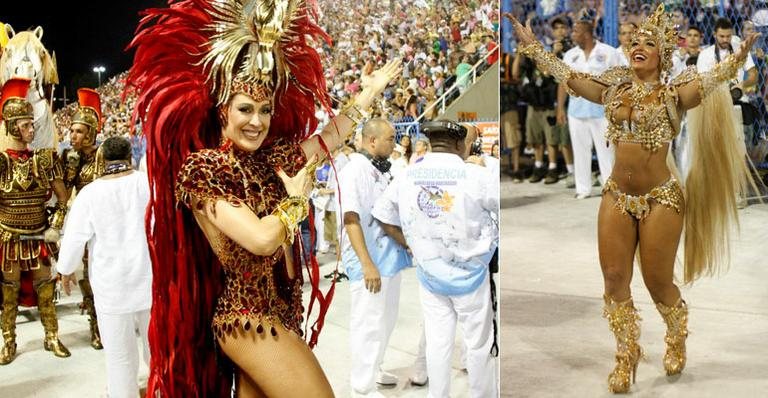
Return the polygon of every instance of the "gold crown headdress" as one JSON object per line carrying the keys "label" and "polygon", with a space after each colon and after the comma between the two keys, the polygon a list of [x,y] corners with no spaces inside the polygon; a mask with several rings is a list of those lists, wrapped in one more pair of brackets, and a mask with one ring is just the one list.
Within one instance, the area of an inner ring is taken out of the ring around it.
{"label": "gold crown headdress", "polygon": [[650,37],[657,41],[659,49],[661,71],[669,72],[672,67],[672,55],[677,47],[678,37],[678,32],[670,14],[665,13],[663,3],[661,3],[652,14],[647,17],[633,34],[633,40],[637,37],[641,35]]}
{"label": "gold crown headdress", "polygon": [[[276,86],[280,86],[282,79],[288,79],[288,71],[281,56],[280,42],[286,35],[291,33],[291,25],[296,17],[300,0],[220,0],[212,3],[212,11],[213,22],[210,27],[215,33],[209,43],[210,49],[202,60],[208,72],[208,80],[212,86],[212,93],[219,105],[224,104],[233,94],[244,93],[259,101],[272,98],[272,92]],[[276,69],[277,81],[273,81],[273,73]]]}

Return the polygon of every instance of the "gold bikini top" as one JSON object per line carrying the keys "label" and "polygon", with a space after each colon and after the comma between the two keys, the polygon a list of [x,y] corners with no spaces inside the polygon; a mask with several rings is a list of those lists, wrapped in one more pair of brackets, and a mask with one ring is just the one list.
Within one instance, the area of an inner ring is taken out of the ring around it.
{"label": "gold bikini top", "polygon": [[[615,144],[620,142],[639,143],[646,149],[654,151],[673,140],[679,132],[681,116],[678,112],[677,104],[678,102],[677,87],[694,78],[690,73],[695,71],[686,70],[685,76],[682,75],[666,86],[660,83],[648,85],[639,84],[632,80],[632,70],[628,67],[611,68],[597,80],[608,85],[603,94],[603,103],[605,107],[605,115],[609,123],[605,138]],[[619,110],[627,107],[631,109],[629,113],[629,118],[624,120],[618,120]]]}

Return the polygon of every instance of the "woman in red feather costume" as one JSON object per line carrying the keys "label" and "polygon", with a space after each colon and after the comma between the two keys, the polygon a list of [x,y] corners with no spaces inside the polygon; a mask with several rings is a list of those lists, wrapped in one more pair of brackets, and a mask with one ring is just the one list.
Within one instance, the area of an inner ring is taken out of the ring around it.
{"label": "woman in red feather costume", "polygon": [[297,225],[307,214],[307,196],[315,164],[346,139],[374,100],[400,71],[400,61],[393,61],[363,79],[364,90],[319,135],[315,135],[314,100],[328,107],[329,101],[318,55],[307,40],[330,40],[315,23],[314,7],[305,0],[170,0],[168,9],[148,9],[131,46],[136,56],[126,83],[139,94],[134,117],[148,137],[148,170],[152,194],[147,222],[154,277],[150,327],[151,361],[148,397],[203,397],[230,396],[232,379],[236,379],[237,396],[325,397],[334,394],[310,347],[314,346],[333,293],[333,287],[324,295],[318,290],[319,272],[315,258],[309,271],[312,287],[309,312],[317,302],[320,314],[311,328],[308,344],[302,338],[300,238],[295,240]]}

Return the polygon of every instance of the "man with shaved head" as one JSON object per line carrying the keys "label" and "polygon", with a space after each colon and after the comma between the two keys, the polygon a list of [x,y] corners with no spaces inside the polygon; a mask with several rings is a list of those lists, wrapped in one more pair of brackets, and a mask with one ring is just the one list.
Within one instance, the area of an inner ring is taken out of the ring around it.
{"label": "man with shaved head", "polygon": [[395,130],[391,123],[383,119],[372,119],[363,126],[361,142],[357,153],[350,154],[348,164],[340,171],[338,176],[341,199],[341,210],[337,213],[344,226],[344,233],[341,240],[342,262],[350,281],[351,306],[350,319],[351,381],[353,396],[381,396],[376,389],[376,384],[393,385],[397,383],[397,377],[381,370],[380,365],[398,314],[400,279],[400,270],[406,267],[410,262],[406,249],[385,233],[371,215],[371,210],[376,199],[383,194],[391,179],[389,157],[394,148]]}

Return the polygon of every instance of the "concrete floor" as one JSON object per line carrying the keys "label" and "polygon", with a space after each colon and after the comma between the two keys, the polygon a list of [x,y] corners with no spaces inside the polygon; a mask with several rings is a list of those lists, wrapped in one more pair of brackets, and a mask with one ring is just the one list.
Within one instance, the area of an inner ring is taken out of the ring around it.
{"label": "concrete floor", "polygon": [[[18,318],[17,338],[19,354],[14,362],[0,368],[0,398],[50,397],[75,398],[102,397],[106,395],[106,376],[103,351],[95,351],[89,345],[89,336],[87,316],[81,316],[77,307],[82,298],[77,290],[71,297],[63,296],[57,306],[60,322],[60,338],[73,354],[67,359],[57,358],[42,349],[43,330],[35,310],[23,311]],[[378,389],[386,397],[414,398],[427,396],[427,388],[411,386],[408,381],[418,348],[422,319],[415,268],[404,270],[402,282],[399,320],[391,338],[390,344],[384,358],[383,369],[398,375],[400,381],[396,387]],[[349,284],[345,281],[338,285],[332,306],[327,316],[325,326],[314,352],[330,381],[336,395],[340,397],[350,397],[349,378],[349,365],[350,355],[348,343],[349,327]],[[466,373],[459,369],[457,348],[454,357],[452,397],[468,397],[468,385]],[[322,264],[321,271],[323,275],[332,272],[336,259],[327,255],[320,258]],[[140,380],[146,384],[147,370],[142,362],[140,372]],[[323,279],[321,286],[325,292],[330,281]]]}
{"label": "concrete floor", "polygon": [[[507,177],[502,177],[501,293],[502,349],[501,389],[503,397],[609,397],[606,381],[614,363],[615,342],[602,315],[602,278],[597,258],[596,221],[599,197],[576,200],[562,181],[553,185],[523,183],[514,185]],[[641,397],[767,397],[768,392],[768,253],[765,249],[768,238],[768,205],[753,205],[741,211],[741,235],[735,243],[730,271],[720,277],[701,280],[692,287],[680,289],[690,308],[688,351],[688,364],[681,377],[667,378],[662,367],[664,326],[637,271],[632,284],[633,296],[643,318],[640,344],[646,350],[646,358],[637,369],[637,383],[631,387],[631,395]]]}

